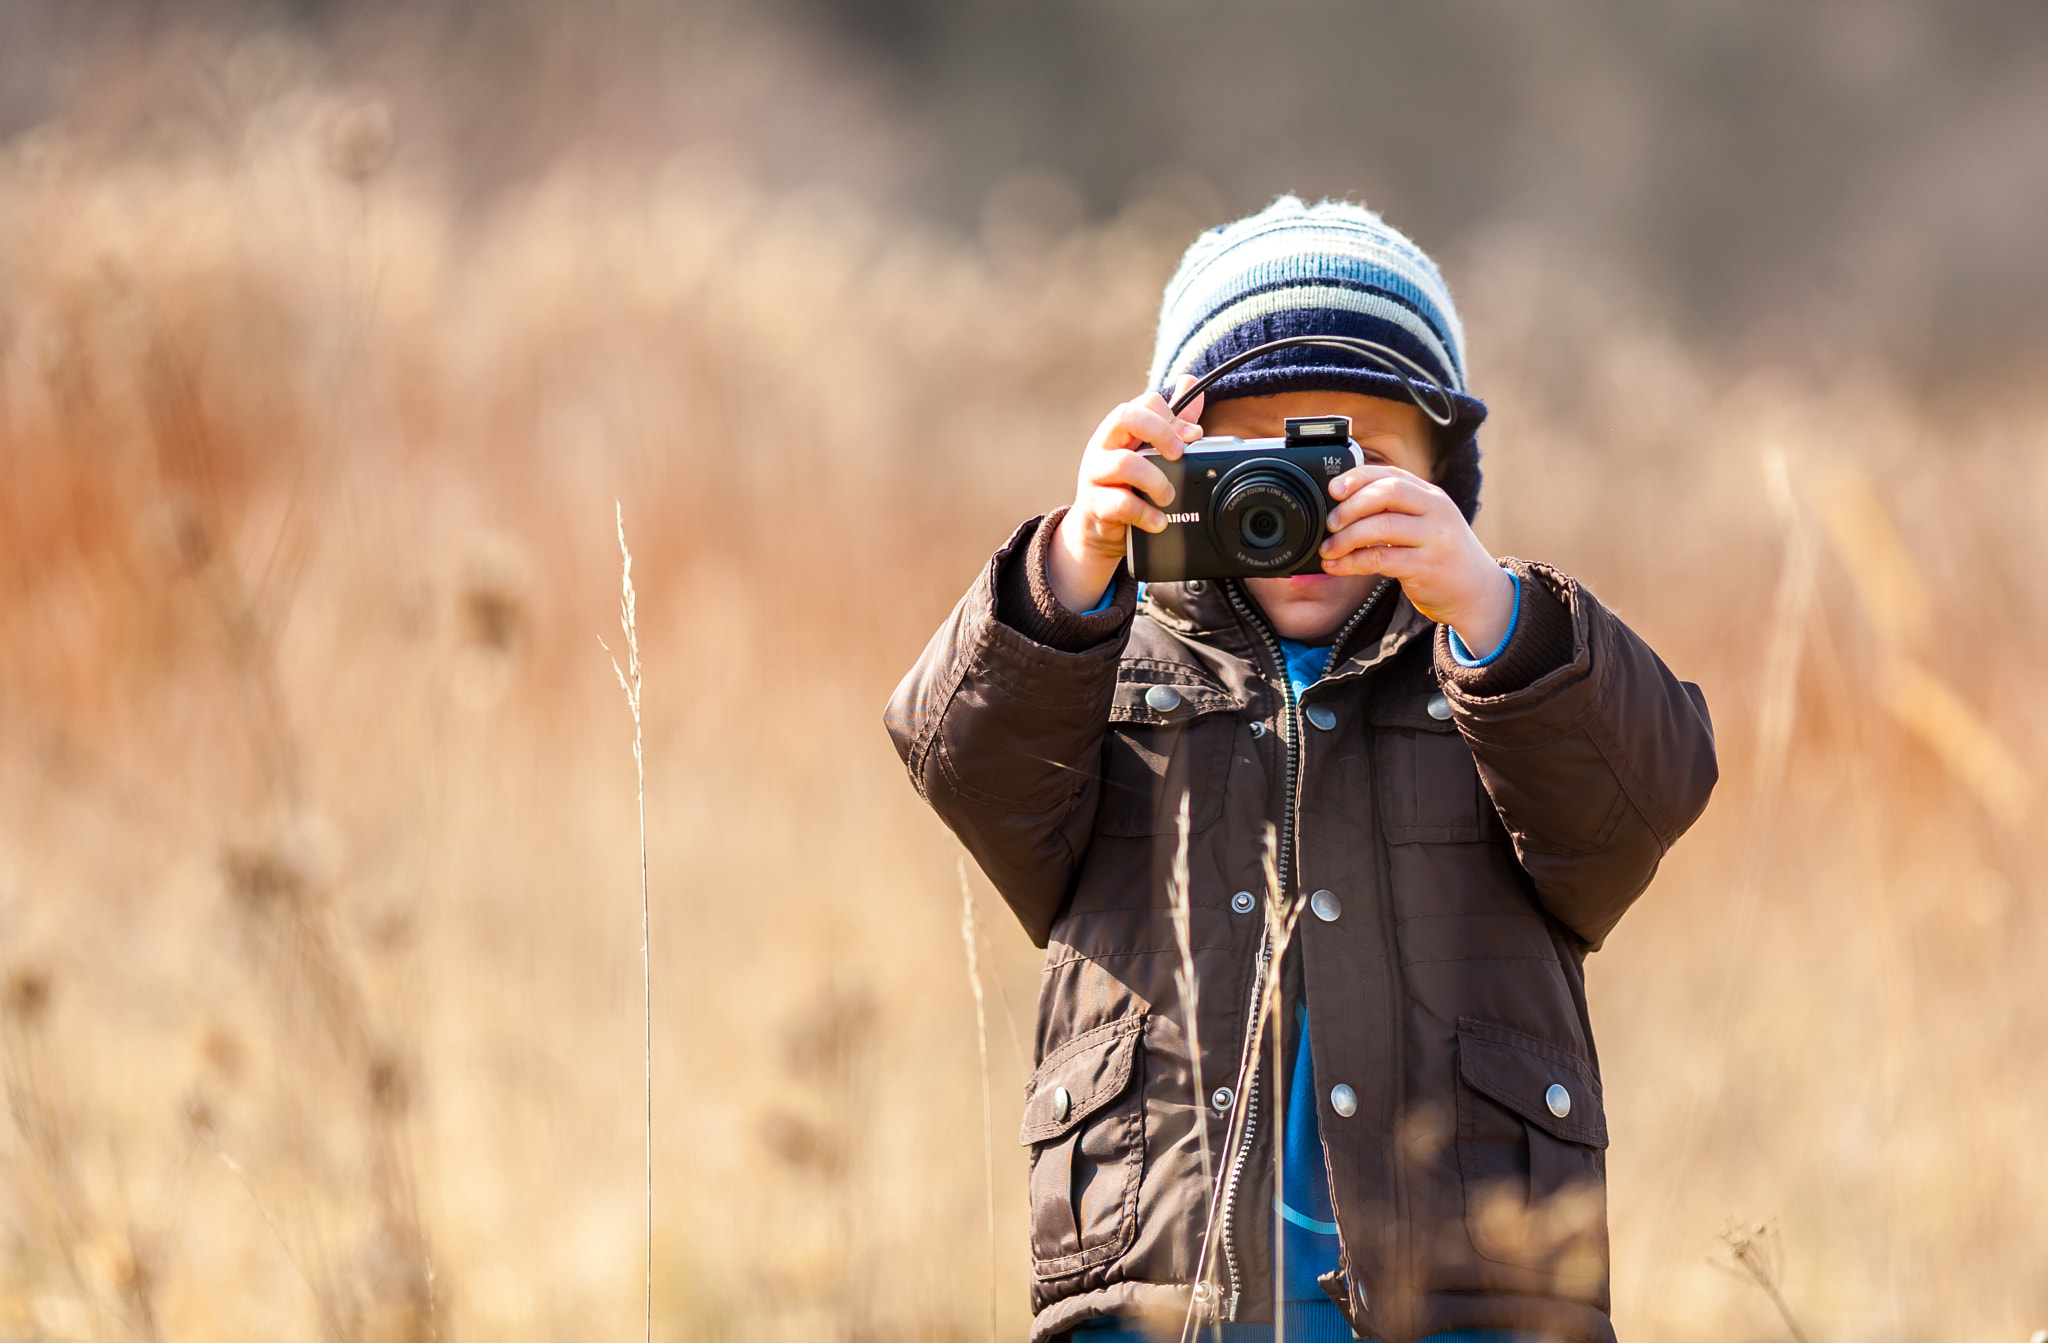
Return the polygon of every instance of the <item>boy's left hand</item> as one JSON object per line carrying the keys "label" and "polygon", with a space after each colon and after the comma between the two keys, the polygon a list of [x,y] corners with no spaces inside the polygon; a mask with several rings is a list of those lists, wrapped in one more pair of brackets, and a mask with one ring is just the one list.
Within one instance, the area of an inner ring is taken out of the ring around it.
{"label": "boy's left hand", "polygon": [[1429,620],[1451,626],[1474,656],[1485,657],[1499,647],[1508,634],[1514,609],[1514,582],[1480,542],[1454,502],[1442,489],[1413,473],[1391,465],[1369,464],[1346,472],[1330,482],[1330,493],[1338,502],[1325,519],[1331,533],[1320,546],[1324,572],[1334,575],[1385,575],[1398,581],[1412,604]]}

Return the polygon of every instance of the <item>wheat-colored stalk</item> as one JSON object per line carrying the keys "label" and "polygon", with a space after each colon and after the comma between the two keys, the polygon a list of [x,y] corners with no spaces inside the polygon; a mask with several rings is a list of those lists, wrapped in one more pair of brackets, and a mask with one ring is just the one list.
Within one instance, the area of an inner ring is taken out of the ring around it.
{"label": "wheat-colored stalk", "polygon": [[1191,1062],[1191,1075],[1197,1120],[1196,1125],[1206,1204],[1213,1195],[1213,1162],[1207,1135],[1207,1095],[1203,1078],[1199,1023],[1199,987],[1192,951],[1188,855],[1190,832],[1190,797],[1185,791],[1179,805],[1176,849],[1169,886],[1171,915],[1180,964],[1174,978],[1181,1002]]}
{"label": "wheat-colored stalk", "polygon": [[[1769,836],[1776,820],[1797,717],[1800,670],[1816,598],[1817,545],[1793,481],[1792,464],[1783,447],[1772,443],[1761,456],[1766,495],[1783,531],[1783,554],[1770,612],[1758,689],[1757,733],[1748,823],[1736,880],[1726,908],[1722,961],[1709,1017],[1711,1038],[1724,1046],[1741,1002],[1743,984],[1752,955],[1751,932],[1757,916]],[[1680,1107],[1678,1152],[1668,1166],[1666,1202],[1676,1203],[1688,1187],[1701,1146],[1711,1071],[1696,1073]],[[1651,1298],[1660,1310],[1676,1265],[1666,1260],[1653,1282]]]}
{"label": "wheat-colored stalk", "polygon": [[1781,1290],[1780,1281],[1783,1271],[1783,1249],[1776,1226],[1770,1223],[1759,1223],[1747,1232],[1731,1226],[1723,1229],[1721,1238],[1728,1247],[1734,1262],[1734,1267],[1711,1258],[1708,1262],[1714,1267],[1758,1288],[1772,1303],[1795,1343],[1809,1343],[1808,1337],[1793,1314]]}
{"label": "wheat-colored stalk", "polygon": [[980,1069],[987,1245],[989,1277],[989,1343],[995,1343],[997,1331],[998,1286],[994,1194],[992,1108],[984,994],[977,956],[977,923],[972,896],[963,858],[957,861],[962,896],[961,933],[965,948],[968,977],[974,998]]}
{"label": "wheat-colored stalk", "polygon": [[1275,1188],[1275,1208],[1273,1232],[1274,1343],[1285,1343],[1285,1227],[1279,1209],[1284,1206],[1285,1100],[1283,1045],[1285,1034],[1280,1017],[1285,1005],[1281,1002],[1281,970],[1302,909],[1302,900],[1287,901],[1281,890],[1277,867],[1277,835],[1269,826],[1262,860],[1267,889],[1265,912],[1269,959],[1259,1016],[1261,1034],[1269,1020],[1275,1023],[1272,1032],[1273,1123],[1270,1133],[1273,1152]]}
{"label": "wheat-colored stalk", "polygon": [[[632,559],[623,528],[623,507],[615,500],[615,517],[622,560],[620,619],[628,653],[626,667],[621,669],[614,654],[612,664],[628,704],[634,724],[633,754],[636,766],[636,796],[638,815],[642,928],[643,1000],[645,1240],[645,1285],[644,1320],[647,1343],[652,1341],[652,1253],[653,1219],[651,994],[650,909],[645,794],[641,664],[637,646],[636,595],[631,576]],[[600,645],[611,652],[600,637]]]}
{"label": "wheat-colored stalk", "polygon": [[[1226,1126],[1226,1151],[1234,1150],[1242,1140],[1250,1087],[1255,1084],[1260,1052],[1275,996],[1269,984],[1257,995],[1249,1037],[1245,1044],[1236,1074],[1229,1120]],[[1268,893],[1268,913],[1262,938],[1261,954],[1265,980],[1269,981],[1277,974],[1286,939],[1290,939],[1301,908],[1298,900],[1277,925],[1286,934],[1279,947],[1274,945],[1275,922],[1271,910],[1283,904],[1277,870],[1277,831],[1269,822],[1265,828],[1262,859]],[[1195,1283],[1201,1284],[1212,1261],[1215,1219],[1222,1200],[1212,1199],[1196,1269]],[[1198,1303],[1192,1296],[1181,1334],[1182,1343],[1187,1343],[1193,1329]],[[1221,1170],[1218,1179],[1228,1179],[1227,1170]]]}
{"label": "wheat-colored stalk", "polygon": [[[1017,1015],[1012,1007],[1005,982],[1000,972],[992,968],[990,977],[994,982],[996,1002],[1001,1011],[1014,1060],[1022,1076],[1028,1079],[1033,1071],[1023,1047],[1017,1023]],[[975,927],[978,948],[993,959],[994,954],[987,927],[977,916]],[[965,877],[964,860],[960,860],[960,870],[964,881]]]}
{"label": "wheat-colored stalk", "polygon": [[[1199,1024],[1199,987],[1191,946],[1191,905],[1188,857],[1190,830],[1190,798],[1185,790],[1178,810],[1176,850],[1169,885],[1169,900],[1180,964],[1174,976],[1182,1007],[1190,1057],[1195,1120],[1204,1189],[1204,1238],[1196,1248],[1197,1280],[1202,1282],[1207,1266],[1206,1241],[1216,1194],[1212,1154],[1207,1135],[1209,1101],[1203,1076]],[[1195,1299],[1191,1291],[1188,1320],[1184,1320],[1183,1337],[1187,1332],[1187,1323],[1194,1318]]]}

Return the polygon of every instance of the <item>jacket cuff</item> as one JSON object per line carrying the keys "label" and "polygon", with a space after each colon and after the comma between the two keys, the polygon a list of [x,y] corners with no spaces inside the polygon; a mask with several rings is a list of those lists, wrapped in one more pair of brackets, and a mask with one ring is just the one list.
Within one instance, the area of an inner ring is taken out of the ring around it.
{"label": "jacket cuff", "polygon": [[1561,595],[1551,588],[1542,574],[1521,561],[1510,559],[1503,562],[1518,581],[1520,608],[1515,626],[1497,654],[1483,666],[1465,666],[1456,659],[1449,644],[1449,626],[1439,626],[1435,641],[1435,662],[1438,680],[1457,686],[1464,694],[1477,697],[1499,696],[1523,689],[1542,677],[1571,663],[1574,655],[1574,630],[1571,614]]}
{"label": "jacket cuff", "polygon": [[1062,508],[1041,517],[1028,545],[1013,548],[996,580],[997,619],[1033,642],[1064,652],[1079,653],[1115,637],[1134,614],[1138,585],[1125,565],[1120,563],[1112,580],[1109,602],[1092,613],[1078,614],[1067,610],[1052,591],[1049,572],[1050,549],[1066,509]]}

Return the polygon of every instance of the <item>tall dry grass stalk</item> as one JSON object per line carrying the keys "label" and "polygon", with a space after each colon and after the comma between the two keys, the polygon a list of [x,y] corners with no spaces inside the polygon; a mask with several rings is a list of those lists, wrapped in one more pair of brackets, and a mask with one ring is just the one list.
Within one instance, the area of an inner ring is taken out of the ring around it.
{"label": "tall dry grass stalk", "polygon": [[1190,798],[1185,791],[1179,803],[1176,825],[1176,847],[1168,888],[1171,916],[1179,962],[1175,976],[1189,1052],[1193,1110],[1203,1182],[1202,1233],[1195,1248],[1196,1274],[1181,1332],[1182,1343],[1199,1324],[1201,1296],[1193,1287],[1198,1285],[1213,1292],[1213,1272],[1208,1271],[1207,1243],[1217,1196],[1216,1178],[1208,1135],[1208,1112],[1211,1107],[1204,1079],[1199,1024],[1199,986],[1192,949],[1188,852],[1190,837]]}
{"label": "tall dry grass stalk", "polygon": [[1255,1039],[1270,1028],[1272,1043],[1272,1122],[1270,1140],[1273,1154],[1275,1202],[1272,1219],[1274,1343],[1285,1343],[1285,1233],[1281,1208],[1285,1206],[1286,1066],[1283,1054],[1285,1034],[1282,978],[1286,956],[1306,898],[1287,899],[1282,890],[1277,867],[1277,836],[1269,826],[1262,857],[1267,895],[1263,903],[1268,955]]}
{"label": "tall dry grass stalk", "polygon": [[[1795,734],[1800,667],[1815,595],[1817,548],[1793,487],[1791,466],[1782,443],[1767,444],[1760,459],[1766,496],[1781,530],[1781,561],[1764,632],[1749,799],[1739,874],[1728,904],[1722,939],[1720,982],[1710,1005],[1712,1039],[1725,1041],[1740,1005],[1766,859],[1780,816],[1779,801],[1789,752]],[[1718,1079],[1701,1069],[1689,1084],[1680,1118],[1677,1156],[1663,1176],[1673,1199],[1681,1198],[1688,1187],[1711,1089]],[[1674,1265],[1666,1265],[1654,1291],[1659,1299],[1668,1290]]]}
{"label": "tall dry grass stalk", "polygon": [[1733,1261],[1732,1265],[1710,1260],[1715,1267],[1760,1290],[1774,1308],[1795,1343],[1810,1343],[1809,1337],[1795,1316],[1783,1292],[1784,1256],[1782,1240],[1777,1227],[1770,1223],[1759,1223],[1747,1231],[1732,1226],[1724,1229],[1721,1237]]}
{"label": "tall dry grass stalk", "polygon": [[2037,803],[2037,781],[1975,708],[1919,660],[1933,631],[1935,604],[1919,568],[1871,479],[1852,462],[1836,461],[1821,476],[1815,505],[1827,535],[1849,574],[1862,614],[1881,643],[1873,678],[1878,700],[1900,725],[1920,740],[1971,793],[1995,821],[2013,834],[2023,833]]}
{"label": "tall dry grass stalk", "polygon": [[[1022,1042],[1017,1013],[1012,1006],[1006,985],[999,976],[996,980],[996,1000],[1003,1017],[1007,1038],[1012,1048],[1013,1061],[1020,1075],[1028,1078],[1033,1070]],[[994,958],[987,925],[976,919],[976,932],[983,954]]]}
{"label": "tall dry grass stalk", "polygon": [[[1261,938],[1247,1033],[1235,1078],[1225,1146],[1226,1156],[1240,1151],[1249,1119],[1253,1088],[1259,1085],[1262,1050],[1278,1006],[1280,967],[1303,902],[1288,903],[1280,892],[1277,861],[1278,832],[1268,823],[1263,835],[1262,864],[1265,881]],[[1228,1161],[1219,1173],[1221,1195],[1212,1201],[1200,1246],[1194,1282],[1201,1285],[1213,1272],[1218,1214],[1234,1195],[1234,1168]],[[1280,1160],[1280,1135],[1284,1121],[1284,1106],[1277,1096],[1271,1108],[1276,1162]],[[1196,1322],[1201,1302],[1199,1295],[1191,1303],[1182,1330],[1183,1343]],[[1282,1290],[1280,1248],[1278,1235],[1274,1236],[1276,1303]],[[1215,1301],[1219,1319],[1230,1319],[1238,1303],[1232,1298]],[[1279,1092],[1281,1071],[1275,1067],[1273,1089]],[[1261,1210],[1237,1210],[1243,1215],[1261,1215]],[[1285,1326],[1276,1314],[1276,1330]]]}
{"label": "tall dry grass stalk", "polygon": [[962,898],[961,934],[965,949],[967,973],[975,1005],[976,1035],[980,1074],[982,1133],[989,1285],[988,1320],[990,1343],[995,1343],[998,1329],[998,1295],[1000,1280],[996,1234],[993,1116],[984,995],[978,956],[978,923],[963,856],[956,863]]}
{"label": "tall dry grass stalk", "polygon": [[1190,833],[1190,798],[1185,792],[1179,803],[1176,826],[1176,845],[1168,891],[1179,965],[1175,977],[1189,1049],[1193,1105],[1197,1116],[1196,1129],[1205,1193],[1203,1205],[1204,1213],[1213,1197],[1213,1166],[1206,1121],[1209,1104],[1202,1071],[1199,1019],[1199,983],[1192,951],[1188,856]]}
{"label": "tall dry grass stalk", "polygon": [[[633,753],[636,766],[636,799],[639,840],[643,989],[644,1214],[644,1250],[645,1260],[644,1321],[647,1343],[652,1340],[654,1191],[653,1170],[653,1102],[651,964],[651,901],[646,820],[641,668],[636,619],[637,598],[632,578],[632,558],[624,532],[622,503],[615,501],[615,523],[621,559],[620,623],[628,653],[625,669],[612,655],[612,666],[626,700],[634,723]],[[612,653],[600,637],[601,647]]]}

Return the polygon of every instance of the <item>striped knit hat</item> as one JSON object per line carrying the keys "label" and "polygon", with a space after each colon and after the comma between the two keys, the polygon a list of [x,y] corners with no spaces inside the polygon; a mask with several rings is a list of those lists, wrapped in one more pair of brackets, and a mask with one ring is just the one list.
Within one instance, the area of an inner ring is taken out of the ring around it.
{"label": "striped knit hat", "polygon": [[[1487,407],[1466,392],[1464,334],[1448,289],[1430,258],[1376,214],[1350,203],[1326,201],[1312,206],[1285,195],[1256,215],[1207,231],[1190,246],[1164,293],[1149,384],[1167,393],[1182,374],[1202,375],[1231,356],[1280,337],[1315,334],[1361,337],[1392,347],[1429,370],[1452,396],[1454,423],[1436,431],[1437,481],[1469,519],[1476,515],[1481,477],[1476,433]],[[1302,346],[1258,358],[1211,385],[1209,400],[1313,389],[1350,391],[1402,401],[1410,399],[1399,379],[1344,351]]]}

